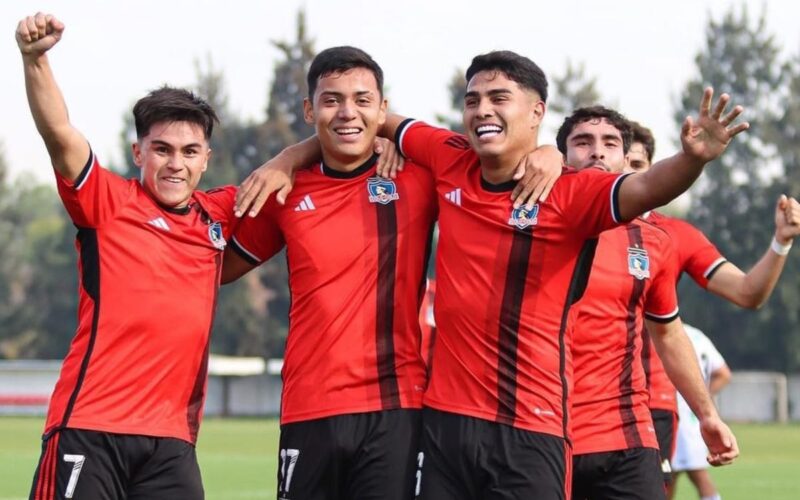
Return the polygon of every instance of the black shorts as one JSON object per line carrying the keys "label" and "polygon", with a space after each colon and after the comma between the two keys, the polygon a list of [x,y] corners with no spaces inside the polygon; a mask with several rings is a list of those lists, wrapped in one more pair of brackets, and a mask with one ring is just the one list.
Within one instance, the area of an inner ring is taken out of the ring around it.
{"label": "black shorts", "polygon": [[525,430],[486,420],[424,408],[423,413],[422,453],[418,460],[421,467],[421,485],[416,497],[431,500],[476,500],[511,499],[564,500],[568,492],[571,463],[570,449],[563,438]]}
{"label": "black shorts", "polygon": [[575,455],[573,459],[572,500],[665,500],[665,490],[661,474],[658,450],[651,448],[633,448],[633,449]]}
{"label": "black shorts", "polygon": [[675,440],[678,420],[678,413],[667,410],[652,409],[651,414],[660,451],[662,472],[665,485],[671,485],[673,478],[671,459],[675,452],[676,438]]}
{"label": "black shorts", "polygon": [[30,499],[34,500],[68,499],[114,500],[119,499],[136,500],[157,499],[171,500],[176,499],[199,500],[205,497],[194,445],[182,440],[173,438],[128,435],[77,429],[64,429],[50,434],[43,440],[41,457],[34,476]]}
{"label": "black shorts", "polygon": [[279,450],[278,491],[278,500],[366,499],[409,500],[413,497],[421,420],[421,410],[398,409],[358,414],[343,415],[282,425]]}

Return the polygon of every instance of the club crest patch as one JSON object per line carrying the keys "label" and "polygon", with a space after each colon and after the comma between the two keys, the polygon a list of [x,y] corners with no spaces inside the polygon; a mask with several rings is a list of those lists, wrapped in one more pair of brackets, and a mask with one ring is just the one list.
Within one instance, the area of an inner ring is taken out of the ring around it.
{"label": "club crest patch", "polygon": [[222,226],[220,222],[214,222],[209,225],[208,233],[209,239],[214,246],[214,247],[220,250],[224,250],[226,246],[226,241],[223,235]]}
{"label": "club crest patch", "polygon": [[529,211],[524,204],[518,208],[512,210],[510,218],[508,220],[508,224],[516,227],[520,229],[524,229],[529,226],[535,226],[538,222],[538,218],[539,206],[537,202]]}
{"label": "club crest patch", "polygon": [[640,280],[650,277],[650,267],[649,257],[647,251],[643,249],[628,247],[628,270],[631,275]]}
{"label": "club crest patch", "polygon": [[367,180],[367,188],[369,196],[369,201],[372,203],[379,203],[385,205],[399,198],[396,185],[392,180],[379,177],[372,177]]}

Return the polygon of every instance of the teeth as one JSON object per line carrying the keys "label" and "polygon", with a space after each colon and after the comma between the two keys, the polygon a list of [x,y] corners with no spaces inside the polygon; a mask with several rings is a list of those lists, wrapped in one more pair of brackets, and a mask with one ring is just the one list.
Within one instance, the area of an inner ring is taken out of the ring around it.
{"label": "teeth", "polygon": [[338,134],[356,134],[360,132],[361,131],[357,128],[343,128],[339,129],[335,129]]}
{"label": "teeth", "polygon": [[478,136],[482,136],[492,134],[490,135],[495,135],[501,133],[503,129],[499,126],[495,125],[483,125],[476,128],[476,132]]}

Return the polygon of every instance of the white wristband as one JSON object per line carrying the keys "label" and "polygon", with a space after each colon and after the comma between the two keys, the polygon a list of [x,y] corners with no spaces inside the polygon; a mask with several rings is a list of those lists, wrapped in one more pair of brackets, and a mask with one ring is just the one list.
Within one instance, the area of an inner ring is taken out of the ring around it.
{"label": "white wristband", "polygon": [[792,246],[792,241],[785,245],[780,244],[775,237],[773,237],[770,248],[774,252],[778,255],[783,256],[787,256]]}

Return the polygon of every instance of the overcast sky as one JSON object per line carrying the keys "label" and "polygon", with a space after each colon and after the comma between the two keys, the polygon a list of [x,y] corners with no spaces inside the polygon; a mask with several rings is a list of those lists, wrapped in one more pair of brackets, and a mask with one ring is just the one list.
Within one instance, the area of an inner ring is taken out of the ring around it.
{"label": "overcast sky", "polygon": [[[599,89],[610,105],[654,129],[663,156],[672,151],[677,131],[671,119],[674,101],[685,82],[695,74],[694,57],[704,42],[704,29],[710,16],[718,19],[733,5],[747,4],[754,19],[765,7],[768,27],[788,55],[800,52],[800,3],[785,0],[663,0],[658,2],[637,0],[484,1],[412,0],[397,2],[374,0],[247,1],[243,0],[143,0],[124,2],[93,0],[0,1],[0,68],[0,140],[14,175],[30,171],[39,179],[49,179],[49,160],[34,127],[26,103],[19,55],[13,35],[18,20],[39,10],[56,14],[66,25],[65,36],[49,57],[66,98],[73,123],[87,136],[100,158],[117,162],[120,157],[119,135],[123,116],[145,92],[164,83],[186,87],[195,83],[195,61],[211,57],[216,67],[224,71],[232,109],[245,118],[262,119],[277,52],[269,40],[294,40],[297,8],[306,8],[308,28],[318,50],[334,45],[351,44],[370,52],[384,69],[391,107],[402,114],[433,121],[436,113],[448,111],[447,84],[456,68],[465,68],[473,55],[496,49],[512,49],[533,59],[549,74],[562,74],[568,59],[586,65],[588,74],[598,76]],[[557,126],[554,119],[545,121],[547,130]],[[542,139],[553,141],[550,131]]]}

